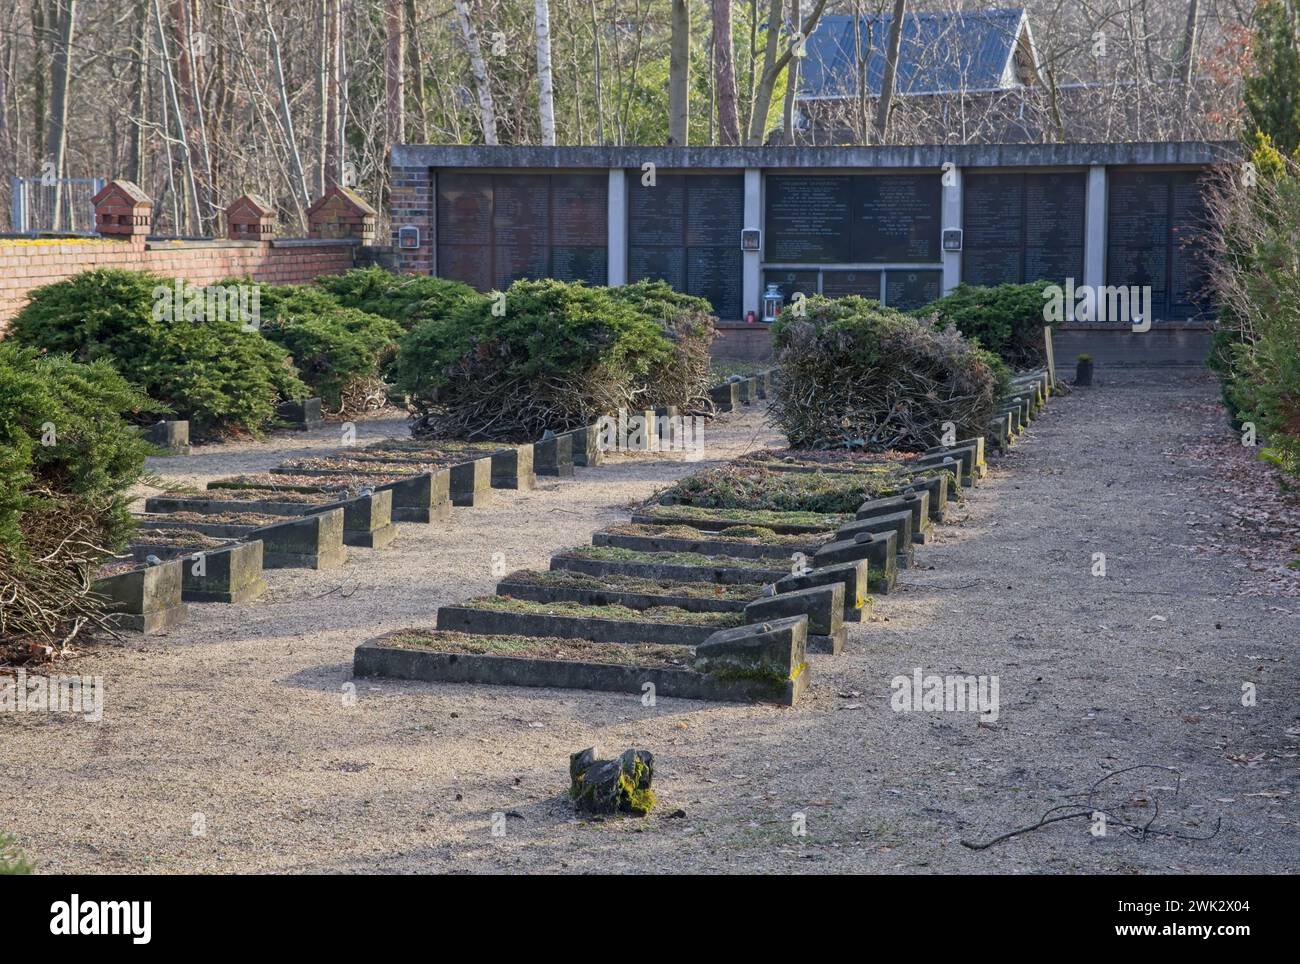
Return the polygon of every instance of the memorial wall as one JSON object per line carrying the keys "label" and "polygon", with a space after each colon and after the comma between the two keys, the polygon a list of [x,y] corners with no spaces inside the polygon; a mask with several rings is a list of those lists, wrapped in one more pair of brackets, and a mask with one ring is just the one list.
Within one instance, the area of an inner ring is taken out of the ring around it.
{"label": "memorial wall", "polygon": [[[408,183],[424,158],[432,204],[413,193],[406,209],[394,208],[394,222],[417,225],[407,264],[467,282],[480,290],[503,289],[516,279],[547,277],[598,284],[661,278],[676,289],[708,299],[724,321],[739,321],[750,311],[761,311],[763,290],[774,283],[786,301],[797,294],[860,295],[904,310],[924,306],[960,281],[976,285],[1073,280],[1076,285],[1151,285],[1156,323],[1202,319],[1207,311],[1201,291],[1204,274],[1193,238],[1204,216],[1198,179],[1222,147],[1210,145],[1017,145],[784,151],[780,149],[462,148],[404,146],[399,149]],[[646,178],[640,158],[660,155],[653,178]],[[943,183],[944,158],[952,158],[958,176]],[[748,229],[751,247],[742,249],[741,236]]]}
{"label": "memorial wall", "polygon": [[451,171],[440,174],[437,181],[437,274],[465,282],[479,290],[504,289],[519,278],[551,278],[605,285],[608,272],[607,231],[608,217],[607,176],[603,173],[467,173]]}
{"label": "memorial wall", "polygon": [[739,319],[742,313],[742,262],[740,239],[744,223],[744,174],[657,174],[652,184],[644,182],[640,171],[627,174],[628,226],[627,268],[629,281],[662,279],[676,290],[708,299],[720,318]]}
{"label": "memorial wall", "polygon": [[[770,174],[765,181],[764,228],[764,284],[777,284],[787,301],[794,293],[821,293],[831,297],[856,294],[902,308],[920,307],[942,294],[941,208],[942,182],[938,172],[910,174],[839,175],[835,174]],[[909,265],[889,269],[883,265]],[[934,265],[929,271],[920,265]]]}
{"label": "memorial wall", "polygon": [[974,285],[992,285],[1047,280],[1063,284],[1068,277],[1082,285],[1084,275],[1086,172],[1037,173],[969,173],[963,180],[963,230],[962,281]]}
{"label": "memorial wall", "polygon": [[1203,225],[1205,212],[1198,171],[1173,171],[1112,170],[1108,177],[1109,188],[1106,277],[1108,285],[1151,286],[1154,317],[1166,321],[1186,321],[1208,312],[1201,247],[1193,240]]}

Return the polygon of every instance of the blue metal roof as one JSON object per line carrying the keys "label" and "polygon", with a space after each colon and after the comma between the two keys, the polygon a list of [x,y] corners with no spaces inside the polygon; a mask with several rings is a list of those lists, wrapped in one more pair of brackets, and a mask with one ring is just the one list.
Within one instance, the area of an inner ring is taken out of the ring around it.
{"label": "blue metal roof", "polygon": [[[902,95],[997,89],[1004,86],[1003,72],[1013,51],[1025,15],[1023,7],[982,11],[942,12],[908,11],[904,17],[895,90]],[[859,44],[855,44],[853,16],[840,15],[823,17],[808,38],[800,75],[799,98],[851,97],[856,94],[859,48],[865,56],[866,89],[871,96],[879,96],[883,80],[891,15],[863,16],[858,22]]]}

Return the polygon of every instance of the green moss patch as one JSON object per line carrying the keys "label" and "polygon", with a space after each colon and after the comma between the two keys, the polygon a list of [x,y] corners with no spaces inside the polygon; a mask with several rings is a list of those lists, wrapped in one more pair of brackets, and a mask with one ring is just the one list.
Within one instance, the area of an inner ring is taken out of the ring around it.
{"label": "green moss patch", "polygon": [[842,474],[822,471],[805,473],[773,472],[759,466],[733,465],[699,472],[680,481],[664,494],[674,501],[686,505],[711,508],[752,509],[852,514],[863,501],[897,493],[903,487],[903,477],[896,465],[881,465],[878,470]]}
{"label": "green moss patch", "polygon": [[647,622],[727,628],[743,624],[743,613],[702,613],[669,606],[658,606],[640,610],[616,604],[606,605],[592,605],[563,601],[541,602],[498,596],[472,598],[464,604],[468,607],[498,611],[585,618],[594,618],[638,622]]}
{"label": "green moss patch", "polygon": [[688,552],[649,552],[612,547],[579,546],[565,551],[570,555],[599,560],[636,562],[658,564],[764,570],[773,568],[771,560],[718,557]]}
{"label": "green moss patch", "polygon": [[853,520],[856,516],[851,513],[823,513],[804,511],[781,511],[727,508],[712,508],[688,505],[662,506],[657,504],[646,506],[638,511],[650,517],[693,519],[704,521],[722,522],[731,521],[741,524],[764,526],[783,525],[812,525],[825,526],[828,530],[837,528]]}
{"label": "green moss patch", "polygon": [[482,655],[685,669],[690,668],[693,658],[691,651],[683,647],[654,644],[599,643],[586,640],[504,635],[494,636],[435,630],[410,629],[384,637],[379,641],[382,645],[425,649],[447,653]]}
{"label": "green moss patch", "polygon": [[531,570],[519,570],[505,577],[507,582],[562,588],[569,588],[600,592],[618,592],[684,596],[693,598],[750,601],[761,593],[762,583],[716,584],[655,579],[618,574],[594,575],[566,570],[535,571]]}

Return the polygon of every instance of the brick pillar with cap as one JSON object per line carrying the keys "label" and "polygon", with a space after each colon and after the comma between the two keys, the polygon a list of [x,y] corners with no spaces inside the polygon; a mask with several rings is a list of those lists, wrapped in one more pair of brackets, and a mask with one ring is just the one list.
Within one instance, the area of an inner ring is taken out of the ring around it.
{"label": "brick pillar with cap", "polygon": [[151,230],[152,201],[137,185],[125,180],[113,180],[92,198],[97,233],[108,238],[120,238],[142,246]]}

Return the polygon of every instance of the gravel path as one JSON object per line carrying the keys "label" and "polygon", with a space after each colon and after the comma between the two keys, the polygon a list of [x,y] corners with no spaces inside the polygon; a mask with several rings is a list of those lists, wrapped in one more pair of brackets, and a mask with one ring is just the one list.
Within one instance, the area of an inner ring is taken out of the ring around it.
{"label": "gravel path", "polygon": [[[1180,453],[1205,431],[1184,409],[1213,399],[1215,384],[1200,373],[1124,371],[1095,388],[1059,398],[927,546],[870,623],[852,628],[845,656],[815,658],[811,700],[794,710],[661,699],[653,709],[626,695],[357,681],[355,706],[344,699],[353,647],[367,636],[406,625],[431,625],[437,605],[492,590],[491,557],[500,551],[509,567],[544,567],[550,554],[623,517],[623,507],[702,463],[625,458],[479,510],[458,510],[446,528],[407,526],[389,550],[356,550],[339,572],[272,571],[268,597],[243,607],[191,606],[189,623],[168,635],[95,650],[62,671],[103,675],[108,689],[103,722],[29,713],[0,718],[0,824],[49,872],[751,871],[756,872],[1297,872],[1299,863],[1295,641],[1300,637],[1297,601],[1239,595],[1247,573],[1197,546],[1226,538],[1212,477]],[[577,822],[564,799],[568,753],[595,743],[613,752],[635,745],[655,751],[661,807],[646,821]],[[1070,819],[975,852],[960,845],[1026,825],[1106,774],[1139,764],[1175,767],[1182,775],[1152,769],[1119,774],[1101,787],[1111,810],[1156,827],[1205,840],[1090,833],[1087,821]],[[1001,707],[994,723],[967,712],[892,712],[890,680],[914,672],[998,676]],[[156,464],[191,481],[273,465],[288,453],[278,441]],[[706,455],[721,460],[772,438],[756,411],[711,423]],[[362,423],[362,436],[400,431],[400,424]],[[333,444],[329,429],[319,440],[295,437],[292,446]],[[506,813],[504,837],[491,833],[493,812]],[[1245,682],[1257,686],[1256,706],[1241,705]],[[1106,576],[1092,575],[1096,552],[1106,553]]]}

